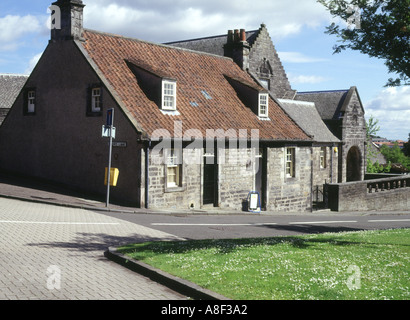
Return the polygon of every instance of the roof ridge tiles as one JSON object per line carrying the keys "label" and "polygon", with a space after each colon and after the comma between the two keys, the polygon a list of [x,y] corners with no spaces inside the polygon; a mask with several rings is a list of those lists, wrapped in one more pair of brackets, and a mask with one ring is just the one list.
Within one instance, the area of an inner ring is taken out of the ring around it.
{"label": "roof ridge tiles", "polygon": [[177,47],[170,45],[159,43],[154,42],[126,36],[124,36],[116,34],[90,29],[85,28],[84,31],[103,35],[104,36],[114,37],[123,39],[133,41],[144,43],[151,45],[167,48],[175,50],[188,52],[201,55],[216,57],[221,59],[234,60],[231,58],[218,55],[210,53],[192,50],[190,49]]}
{"label": "roof ridge tiles", "polygon": [[351,89],[339,89],[337,90],[325,90],[313,91],[297,92],[297,95],[302,94],[310,94],[325,93],[342,92],[347,92]]}
{"label": "roof ridge tiles", "polygon": [[[176,43],[182,43],[195,41],[211,39],[225,37],[227,37],[227,34],[222,34],[220,35],[209,36],[194,38],[190,39],[173,41],[164,43],[166,45],[170,45]],[[259,29],[255,29],[257,30],[251,30],[245,32],[247,33],[254,33],[259,31]]]}

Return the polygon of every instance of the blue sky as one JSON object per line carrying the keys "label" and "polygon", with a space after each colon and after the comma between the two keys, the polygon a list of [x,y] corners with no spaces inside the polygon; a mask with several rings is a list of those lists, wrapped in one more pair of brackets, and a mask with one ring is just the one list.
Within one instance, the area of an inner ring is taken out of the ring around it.
{"label": "blue sky", "polygon": [[[358,88],[367,116],[373,115],[379,122],[380,128],[379,135],[392,139],[407,140],[410,132],[410,86],[395,88],[384,88],[387,79],[395,75],[388,74],[384,61],[348,50],[334,56],[332,48],[337,39],[324,33],[326,27],[333,20],[326,10],[314,0],[188,0],[86,0],[82,0],[86,4],[85,11],[84,24],[87,28],[124,35],[155,42],[166,42],[214,35],[225,34],[227,30],[244,28],[248,30],[258,29],[261,23],[265,23],[267,27],[287,73],[293,88],[299,91],[313,91],[347,89],[354,85]],[[0,73],[29,74],[49,42],[49,32],[46,23],[48,16],[47,8],[51,5],[52,0],[0,0]]]}

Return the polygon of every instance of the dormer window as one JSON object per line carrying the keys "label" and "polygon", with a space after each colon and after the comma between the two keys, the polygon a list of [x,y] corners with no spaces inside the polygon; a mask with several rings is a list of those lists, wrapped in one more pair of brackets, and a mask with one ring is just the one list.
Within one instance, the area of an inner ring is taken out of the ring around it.
{"label": "dormer window", "polygon": [[254,82],[249,82],[245,80],[231,77],[225,75],[226,78],[238,95],[239,98],[245,106],[249,107],[255,115],[261,120],[266,121],[270,121],[269,116],[269,98],[270,100],[269,92]]}
{"label": "dormer window", "polygon": [[265,118],[268,117],[268,107],[269,97],[267,93],[260,93],[259,96],[258,113],[259,117]]}
{"label": "dormer window", "polygon": [[165,110],[175,111],[176,109],[176,90],[177,88],[176,81],[167,80],[163,80],[162,83],[162,109]]}

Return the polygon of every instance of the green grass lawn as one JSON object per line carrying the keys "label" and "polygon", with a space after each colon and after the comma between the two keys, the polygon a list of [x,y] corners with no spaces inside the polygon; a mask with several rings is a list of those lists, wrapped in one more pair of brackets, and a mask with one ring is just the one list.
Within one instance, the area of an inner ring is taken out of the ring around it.
{"label": "green grass lawn", "polygon": [[327,300],[380,300],[387,299],[408,300],[410,296],[409,289],[410,261],[410,228],[393,230],[334,233],[315,235],[253,239],[188,241],[174,242],[156,242],[130,245],[120,249],[122,253],[174,275],[188,280],[234,300],[308,300],[312,299]]}

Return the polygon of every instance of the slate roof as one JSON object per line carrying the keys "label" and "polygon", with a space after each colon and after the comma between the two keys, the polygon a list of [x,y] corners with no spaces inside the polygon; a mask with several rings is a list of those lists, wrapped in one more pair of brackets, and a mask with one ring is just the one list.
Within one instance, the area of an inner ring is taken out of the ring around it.
{"label": "slate roof", "polygon": [[[80,49],[112,92],[121,107],[138,131],[142,132],[144,136],[150,137],[156,129],[165,129],[172,134],[174,130],[174,121],[182,121],[183,131],[190,129],[195,129],[200,131],[205,138],[207,129],[237,130],[244,129],[248,130],[248,138],[252,129],[258,129],[260,138],[265,140],[310,141],[309,137],[278,105],[273,99],[269,100],[269,120],[260,120],[254,112],[240,100],[235,89],[231,86],[226,77],[228,77],[248,83],[255,83],[249,74],[242,70],[232,59],[148,42],[89,30],[84,31],[85,42],[77,42]],[[177,112],[171,113],[162,112],[156,103],[148,98],[139,84],[135,75],[128,65],[130,61],[143,61],[145,67],[154,70],[160,70],[164,74],[177,80]],[[204,95],[203,90],[210,94],[208,98]]]}
{"label": "slate roof", "polygon": [[10,109],[25,83],[29,76],[22,75],[4,74],[0,74],[0,109]]}
{"label": "slate roof", "polygon": [[0,126],[4,120],[17,97],[24,85],[28,77],[24,75],[4,74],[0,74]]}
{"label": "slate roof", "polygon": [[[186,40],[170,42],[164,44],[187,49],[202,52],[204,52],[221,56],[225,56],[224,46],[227,42],[227,34],[223,35],[220,35]],[[252,46],[258,34],[259,30],[255,30],[246,32],[246,36],[248,44]]]}
{"label": "slate roof", "polygon": [[314,103],[312,102],[297,101],[293,100],[279,99],[278,101],[284,110],[303,128],[305,132],[312,136],[314,141],[323,143],[328,142],[332,142],[337,143],[341,141],[333,135],[325,124],[322,120],[318,112]]}
{"label": "slate roof", "polygon": [[[296,100],[314,102],[318,111],[320,115],[323,120],[338,120],[340,116],[340,113],[345,111],[353,93],[356,92],[360,102],[359,95],[355,86],[354,86],[349,89],[345,90],[322,91],[310,92],[298,92],[294,99]],[[360,103],[362,110],[363,108],[361,101]]]}
{"label": "slate roof", "polygon": [[344,102],[349,90],[336,90],[332,91],[305,92],[300,92],[295,96],[295,100],[304,101],[314,102],[319,113],[322,119],[327,120],[337,120],[341,111]]}

